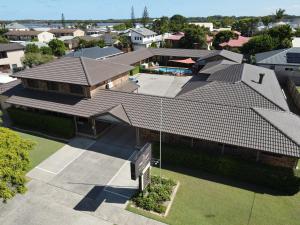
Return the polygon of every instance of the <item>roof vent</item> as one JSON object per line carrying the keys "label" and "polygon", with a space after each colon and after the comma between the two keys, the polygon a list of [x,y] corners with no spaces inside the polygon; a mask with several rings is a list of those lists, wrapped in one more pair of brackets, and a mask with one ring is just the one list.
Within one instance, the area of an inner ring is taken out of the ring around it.
{"label": "roof vent", "polygon": [[264,73],[260,73],[259,76],[259,82],[257,83],[262,84],[263,80],[263,79],[265,75]]}

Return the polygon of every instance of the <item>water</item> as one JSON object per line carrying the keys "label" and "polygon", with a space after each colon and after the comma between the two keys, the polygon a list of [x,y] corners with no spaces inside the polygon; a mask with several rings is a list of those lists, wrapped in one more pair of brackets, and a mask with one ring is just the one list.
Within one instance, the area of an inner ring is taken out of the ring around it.
{"label": "water", "polygon": [[188,74],[192,74],[192,71],[189,69],[185,68],[181,68],[167,67],[161,67],[157,69],[154,70],[163,72],[168,73],[173,73]]}

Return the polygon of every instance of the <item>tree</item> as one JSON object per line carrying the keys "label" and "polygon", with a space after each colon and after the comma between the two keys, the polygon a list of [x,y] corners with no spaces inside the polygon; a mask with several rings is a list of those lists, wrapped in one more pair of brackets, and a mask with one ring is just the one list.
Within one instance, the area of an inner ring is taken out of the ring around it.
{"label": "tree", "polygon": [[0,36],[0,43],[9,43],[9,40],[2,36]]}
{"label": "tree", "polygon": [[234,32],[225,30],[226,31],[221,31],[215,35],[213,42],[213,44],[211,45],[213,45],[215,49],[220,49],[220,46],[218,46],[222,43],[227,42],[231,39],[233,39],[237,37],[237,36]]}
{"label": "tree", "polygon": [[261,18],[261,20],[264,25],[264,26],[268,26],[273,20],[274,19],[270,16],[265,16]]}
{"label": "tree", "polygon": [[191,49],[195,48],[195,45],[199,46],[201,48],[207,48],[206,43],[206,32],[204,28],[195,25],[191,25],[189,26],[183,30],[185,34],[185,35],[180,41],[180,45],[182,48],[186,48]]}
{"label": "tree", "polygon": [[126,24],[122,23],[120,24],[114,25],[113,28],[114,30],[119,31],[123,31],[127,29]]}
{"label": "tree", "polygon": [[187,24],[187,20],[184,16],[180,15],[175,15],[170,18],[170,30],[174,32],[177,32],[182,31]]}
{"label": "tree", "polygon": [[118,46],[120,49],[125,48],[130,48],[131,45],[130,38],[126,36],[119,36],[118,40],[119,40]]}
{"label": "tree", "polygon": [[241,49],[241,52],[244,54],[249,56],[252,55],[262,52],[270,51],[274,49],[276,46],[276,44],[274,40],[270,35],[266,34],[262,35],[259,35],[254,37],[250,39],[248,43],[244,44]]}
{"label": "tree", "polygon": [[57,56],[61,56],[65,55],[65,46],[63,41],[56,39],[52,39],[54,40],[51,40],[48,44],[50,48],[51,48],[54,55]]}
{"label": "tree", "polygon": [[157,44],[154,42],[152,44],[151,42],[150,48],[158,48]]}
{"label": "tree", "polygon": [[251,18],[245,18],[237,21],[233,23],[232,27],[232,31],[233,30],[239,31],[242,35],[247,36],[253,36],[257,29],[257,25],[259,21],[259,19],[258,18],[254,18],[250,17]]}
{"label": "tree", "polygon": [[78,49],[84,48],[88,48],[95,47],[97,46],[101,48],[105,47],[105,43],[103,39],[95,40],[87,41],[83,39],[79,39]]}
{"label": "tree", "polygon": [[46,46],[42,46],[40,49],[40,52],[44,55],[52,55],[53,53],[52,54],[52,49],[50,47]]}
{"label": "tree", "polygon": [[136,22],[135,17],[134,7],[132,5],[131,12],[131,21],[132,27],[135,27],[136,26]]}
{"label": "tree", "polygon": [[142,16],[142,17],[141,21],[144,27],[146,27],[148,24],[150,20],[149,17],[149,15],[147,7],[145,5],[144,10]]}
{"label": "tree", "polygon": [[278,22],[282,20],[285,16],[285,9],[278,8],[280,9],[277,9],[274,16],[276,21]]}
{"label": "tree", "polygon": [[61,15],[61,23],[63,28],[65,28],[66,27],[65,22],[65,18],[63,12]]}
{"label": "tree", "polygon": [[51,61],[54,59],[52,55],[44,55],[40,53],[28,53],[22,58],[22,62],[24,66],[32,67],[35,66],[50,62]]}
{"label": "tree", "polygon": [[29,151],[33,150],[34,144],[32,141],[23,139],[15,132],[7,128],[0,127],[0,178],[0,197],[5,202],[13,197],[18,193],[25,193],[26,191],[25,182],[26,184],[26,173],[29,167],[30,162],[29,157]]}
{"label": "tree", "polygon": [[299,28],[295,30],[294,35],[296,37],[300,37],[300,28]]}
{"label": "tree", "polygon": [[157,19],[153,22],[152,29],[152,30],[159,34],[163,34],[169,32],[170,30],[169,22],[169,18],[164,16],[159,19]]}
{"label": "tree", "polygon": [[33,44],[27,44],[25,48],[25,53],[39,53],[40,51],[39,47],[37,45]]}
{"label": "tree", "polygon": [[282,26],[277,26],[270,29],[267,32],[274,40],[277,43],[275,47],[276,49],[287,48],[291,47],[292,45],[292,39],[293,33],[292,28],[288,25],[280,25]]}

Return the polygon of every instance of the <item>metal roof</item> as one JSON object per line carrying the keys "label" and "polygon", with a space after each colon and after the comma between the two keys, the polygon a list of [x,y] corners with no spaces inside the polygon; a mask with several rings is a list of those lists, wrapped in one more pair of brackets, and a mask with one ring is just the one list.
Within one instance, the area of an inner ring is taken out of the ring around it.
{"label": "metal roof", "polygon": [[109,57],[115,56],[124,53],[118,49],[114,47],[109,47],[101,48],[97,46],[95,47],[87,48],[83,48],[76,51],[70,53],[65,56],[68,57],[84,57],[93,59],[97,59]]}
{"label": "metal roof", "polygon": [[207,60],[214,57],[219,56],[220,56],[224,58],[238,63],[242,63],[243,57],[243,55],[241,54],[226,50],[218,50],[216,51],[211,51],[211,53],[206,55],[206,56],[200,58],[199,61],[206,60]]}
{"label": "metal roof", "polygon": [[153,31],[146,28],[135,28],[130,30],[133,32],[135,32],[144,36],[148,36],[154,35],[158,34],[154,32]]}
{"label": "metal roof", "polygon": [[19,50],[23,50],[26,48],[22,45],[17,43],[9,43],[1,44],[0,42],[0,52],[7,51],[14,51]]}
{"label": "metal roof", "polygon": [[15,22],[5,25],[5,28],[8,29],[29,29],[27,27],[19,23]]}
{"label": "metal roof", "polygon": [[[231,83],[242,82],[267,99],[283,110],[289,111],[289,108],[278,81],[275,74],[273,70],[268,69],[248,64],[235,64],[237,65],[232,65],[227,68],[223,70],[218,71],[209,76],[208,81],[217,81]],[[263,80],[261,84],[258,83],[260,74],[264,74]]]}
{"label": "metal roof", "polygon": [[300,50],[299,46],[298,48],[294,47],[296,48],[285,49],[281,49],[267,52],[259,53],[255,55],[257,65],[258,64],[262,64],[281,65],[300,65],[300,63],[288,63],[287,58],[287,54],[290,53],[299,53],[300,55]]}
{"label": "metal roof", "polygon": [[[294,136],[289,135],[292,131],[287,132],[284,128],[275,123],[273,119],[266,120],[264,115],[255,108],[245,108],[213,103],[199,102],[173,98],[168,98],[146,95],[105,90],[99,90],[93,98],[89,99],[44,92],[26,89],[15,92],[6,102],[17,105],[25,106],[73,115],[85,117],[97,116],[121,104],[128,118],[133,126],[158,131],[160,128],[160,111],[162,106],[162,131],[169,133],[238,146],[269,152],[297,157],[300,157],[300,146],[293,140],[298,138],[299,133]],[[280,115],[284,115],[284,121],[288,124],[300,124],[300,118],[288,112],[281,111]],[[268,112],[273,110],[264,109]]]}
{"label": "metal roof", "polygon": [[63,58],[55,60],[49,63],[45,64],[32,68],[13,74],[13,77],[20,78],[36,79],[41,80],[51,81],[65,83],[76,84],[90,86],[95,85],[117,76],[123,73],[130,71],[133,67],[127,65],[123,65],[111,62],[105,60],[99,61],[92,59],[81,57],[63,57]]}

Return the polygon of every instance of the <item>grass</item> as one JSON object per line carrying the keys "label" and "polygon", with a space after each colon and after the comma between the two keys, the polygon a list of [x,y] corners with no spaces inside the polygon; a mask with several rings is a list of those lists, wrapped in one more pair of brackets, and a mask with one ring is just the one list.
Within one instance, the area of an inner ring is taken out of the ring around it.
{"label": "grass", "polygon": [[[263,192],[253,192],[250,188],[246,189],[237,187],[240,185],[226,185],[226,179],[215,177],[214,176],[191,170],[178,170],[181,172],[175,172],[168,170],[162,170],[163,176],[180,181],[180,186],[169,214],[166,218],[159,217],[129,206],[126,208],[130,211],[173,225],[183,225],[181,224],[196,225],[200,224],[203,225],[242,225],[246,224],[253,225],[263,225],[267,224],[278,225],[295,225],[300,224],[300,193],[293,196],[284,196],[267,194]],[[158,168],[152,168],[152,174],[158,174]],[[220,179],[223,181],[214,182],[209,180],[217,180]],[[200,177],[205,177],[210,179],[204,179]]]}
{"label": "grass", "polygon": [[22,137],[26,139],[29,139],[35,142],[36,144],[33,150],[29,152],[30,160],[30,166],[29,171],[40,163],[58,150],[66,144],[64,143],[53,140],[41,137],[34,135],[21,132],[16,132]]}

